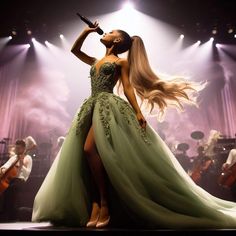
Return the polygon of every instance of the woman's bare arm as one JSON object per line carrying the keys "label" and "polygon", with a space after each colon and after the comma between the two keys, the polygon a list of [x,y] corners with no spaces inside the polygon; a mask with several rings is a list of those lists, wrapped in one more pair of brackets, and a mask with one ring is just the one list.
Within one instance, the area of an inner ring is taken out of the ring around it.
{"label": "woman's bare arm", "polygon": [[81,46],[82,48],[83,43],[86,38],[91,32],[95,32],[98,27],[98,23],[95,22],[96,27],[94,28],[92,28],[86,27],[75,42],[73,46],[72,47],[71,51],[74,55],[87,64],[91,65],[95,62],[96,58],[94,57],[92,57],[81,51]]}
{"label": "woman's bare arm", "polygon": [[138,120],[141,126],[144,128],[146,127],[146,121],[143,115],[137,102],[133,87],[131,85],[129,79],[129,65],[127,60],[125,59],[121,59],[118,64],[121,66],[121,79],[124,90],[124,93],[128,100],[132,106],[136,114]]}

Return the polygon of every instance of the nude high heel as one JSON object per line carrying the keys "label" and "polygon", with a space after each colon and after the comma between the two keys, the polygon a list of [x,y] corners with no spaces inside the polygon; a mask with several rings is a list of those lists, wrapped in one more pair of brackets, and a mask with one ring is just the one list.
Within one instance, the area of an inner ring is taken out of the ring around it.
{"label": "nude high heel", "polygon": [[103,228],[108,225],[110,220],[110,216],[109,215],[108,219],[107,219],[104,221],[98,221],[96,225],[96,228]]}
{"label": "nude high heel", "polygon": [[91,221],[89,221],[86,225],[87,228],[95,228],[99,218],[99,213],[97,217],[95,220]]}

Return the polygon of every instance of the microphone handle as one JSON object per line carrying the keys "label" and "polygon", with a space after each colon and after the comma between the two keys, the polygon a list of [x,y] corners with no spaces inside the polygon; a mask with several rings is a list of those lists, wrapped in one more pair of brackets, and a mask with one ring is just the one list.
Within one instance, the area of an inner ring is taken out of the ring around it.
{"label": "microphone handle", "polygon": [[[80,19],[86,23],[87,23],[90,28],[95,28],[95,26],[89,19],[84,16],[83,16],[78,13],[76,13],[80,18]],[[96,31],[98,34],[102,35],[104,33],[102,29],[99,27],[98,27]]]}

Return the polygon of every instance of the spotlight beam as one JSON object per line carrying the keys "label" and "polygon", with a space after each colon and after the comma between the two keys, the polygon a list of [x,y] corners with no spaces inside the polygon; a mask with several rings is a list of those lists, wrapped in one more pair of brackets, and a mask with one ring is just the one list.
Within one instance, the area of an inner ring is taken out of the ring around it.
{"label": "spotlight beam", "polygon": [[236,55],[234,54],[233,54],[227,50],[222,47],[219,48],[227,55],[231,58],[232,58],[232,60],[236,61]]}

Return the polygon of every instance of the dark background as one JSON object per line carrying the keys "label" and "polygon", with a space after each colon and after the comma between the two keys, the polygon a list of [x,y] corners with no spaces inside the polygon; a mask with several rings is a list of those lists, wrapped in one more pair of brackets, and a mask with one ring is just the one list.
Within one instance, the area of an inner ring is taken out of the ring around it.
{"label": "dark background", "polygon": [[[34,37],[45,39],[44,37],[48,39],[56,33],[60,33],[65,24],[69,21],[75,20],[77,11],[87,16],[95,16],[119,10],[125,1],[117,0],[70,0],[64,1],[56,0],[40,1],[24,0],[20,1],[8,0],[2,0],[0,4],[0,20],[1,24],[0,33],[0,37],[9,36],[13,29],[18,33],[10,43],[26,43],[28,36],[26,32],[29,28],[32,32]],[[182,29],[183,33],[197,40],[204,40],[209,38],[212,34],[212,30],[215,29],[219,32],[214,36],[217,42],[222,43],[235,43],[234,35],[236,31],[236,1],[232,0],[133,0],[136,9],[144,13],[152,16],[167,23],[169,23]],[[235,31],[228,33],[229,27]]]}

